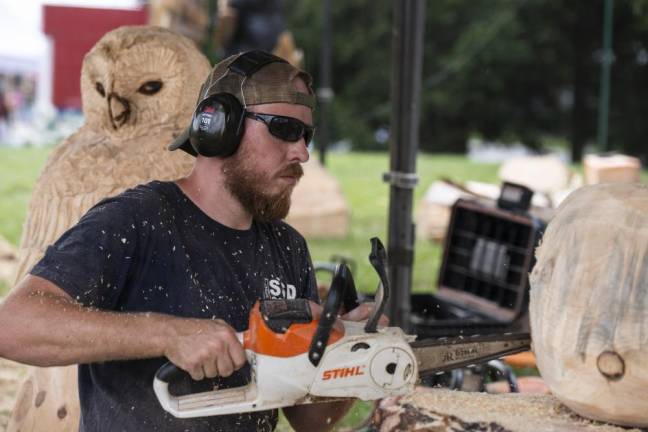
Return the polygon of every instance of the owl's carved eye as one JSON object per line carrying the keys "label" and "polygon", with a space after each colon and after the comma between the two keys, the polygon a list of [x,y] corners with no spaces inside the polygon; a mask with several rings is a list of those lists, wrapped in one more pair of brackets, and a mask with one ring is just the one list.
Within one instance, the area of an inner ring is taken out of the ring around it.
{"label": "owl's carved eye", "polygon": [[141,85],[139,89],[138,88],[138,92],[147,95],[152,95],[160,91],[163,86],[163,85],[162,81],[156,80],[152,80],[154,81],[148,81]]}
{"label": "owl's carved eye", "polygon": [[105,90],[103,86],[100,82],[96,82],[95,84],[95,88],[99,94],[103,97],[105,97]]}

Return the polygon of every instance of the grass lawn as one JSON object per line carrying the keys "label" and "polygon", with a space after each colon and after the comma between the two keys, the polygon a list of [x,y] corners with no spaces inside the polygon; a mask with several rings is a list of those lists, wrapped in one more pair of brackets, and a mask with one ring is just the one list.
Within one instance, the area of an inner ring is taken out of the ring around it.
{"label": "grass lawn", "polygon": [[52,148],[38,148],[12,149],[0,147],[0,234],[15,246],[19,243],[21,231],[32,189],[35,182],[51,149]]}
{"label": "grass lawn", "polygon": [[[33,186],[51,148],[36,148],[14,149],[0,147],[0,234],[14,245],[18,245],[27,208]],[[6,293],[8,287],[0,280],[0,296]]]}

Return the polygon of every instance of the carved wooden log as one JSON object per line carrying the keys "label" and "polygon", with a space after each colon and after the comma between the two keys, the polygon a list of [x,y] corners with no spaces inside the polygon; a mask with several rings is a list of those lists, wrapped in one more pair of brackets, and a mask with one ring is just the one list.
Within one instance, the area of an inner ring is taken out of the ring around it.
{"label": "carved wooden log", "polygon": [[571,194],[559,208],[555,217],[550,223],[537,253],[537,262],[530,278],[531,290],[530,314],[533,344],[539,371],[554,395],[579,414],[598,420],[633,426],[648,426],[648,297],[648,184],[602,184],[582,188]]}
{"label": "carved wooden log", "polygon": [[554,396],[519,394],[493,395],[484,393],[454,391],[443,389],[417,388],[414,393],[406,397],[389,398],[382,400],[372,415],[372,430],[383,432],[417,431],[422,432],[466,432],[470,431],[493,432],[517,432],[540,431],[567,432],[630,432],[630,430],[580,417],[563,405]]}
{"label": "carved wooden log", "polygon": [[6,359],[0,358],[0,430],[5,432],[13,407],[14,409],[16,394],[19,388],[20,384],[24,379],[28,370],[26,366]]}

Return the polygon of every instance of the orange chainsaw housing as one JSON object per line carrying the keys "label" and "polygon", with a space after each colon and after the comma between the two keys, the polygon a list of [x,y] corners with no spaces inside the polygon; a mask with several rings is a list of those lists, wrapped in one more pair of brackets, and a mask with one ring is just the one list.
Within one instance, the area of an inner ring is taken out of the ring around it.
{"label": "orange chainsaw housing", "polygon": [[[257,300],[250,314],[249,323],[249,328],[243,334],[243,345],[245,349],[249,349],[256,353],[276,357],[293,357],[308,352],[313,337],[318,325],[318,321],[314,319],[309,323],[294,323],[287,329],[285,333],[279,333],[275,332],[267,326],[260,311],[260,302]],[[344,330],[334,326],[331,330],[327,345],[330,345],[341,339],[344,335]]]}

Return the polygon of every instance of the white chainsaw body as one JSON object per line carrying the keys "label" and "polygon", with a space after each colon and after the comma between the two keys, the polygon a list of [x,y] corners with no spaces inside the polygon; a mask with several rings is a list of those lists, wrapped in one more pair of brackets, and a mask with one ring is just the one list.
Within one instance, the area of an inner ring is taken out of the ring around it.
{"label": "white chainsaw body", "polygon": [[182,396],[173,396],[168,391],[168,384],[156,378],[154,382],[154,390],[164,409],[177,417],[183,418],[229,414],[264,410],[323,401],[333,398],[356,398],[364,400],[373,400],[389,396],[406,394],[412,391],[418,377],[418,364],[409,343],[415,337],[406,335],[398,326],[379,329],[377,333],[365,333],[363,323],[344,321],[344,337],[328,346],[317,368],[309,361],[307,352],[291,357],[278,357],[260,354],[246,349],[246,354],[252,370],[250,383],[242,387],[222,389]]}

